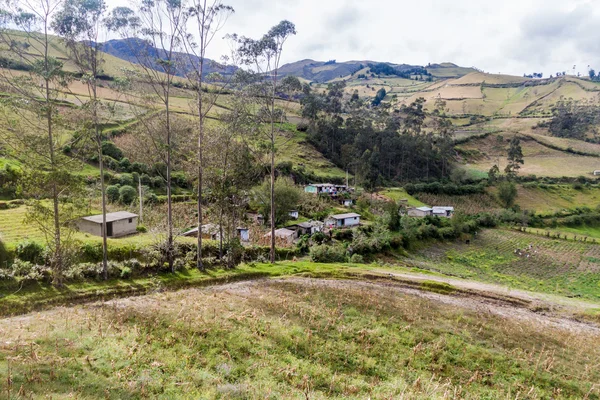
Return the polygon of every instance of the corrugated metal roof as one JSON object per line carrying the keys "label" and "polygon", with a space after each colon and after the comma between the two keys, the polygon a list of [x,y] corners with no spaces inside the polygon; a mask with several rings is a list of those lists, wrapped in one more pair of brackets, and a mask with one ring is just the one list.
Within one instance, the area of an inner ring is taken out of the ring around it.
{"label": "corrugated metal roof", "polygon": [[419,207],[415,209],[417,209],[417,210],[426,212],[434,210],[432,208],[426,207]]}
{"label": "corrugated metal roof", "polygon": [[[111,222],[123,220],[133,218],[137,218],[139,215],[124,211],[118,211],[120,212],[106,213],[106,223]],[[102,214],[92,216],[84,217],[81,219],[88,221],[100,224],[102,224]]]}
{"label": "corrugated metal roof", "polygon": [[343,219],[360,217],[360,214],[354,213],[344,213],[346,214],[342,214],[332,215],[331,218],[338,219]]}
{"label": "corrugated metal roof", "polygon": [[448,206],[434,206],[433,209],[434,212],[439,211],[445,211],[443,212],[450,211],[454,211],[454,207]]}

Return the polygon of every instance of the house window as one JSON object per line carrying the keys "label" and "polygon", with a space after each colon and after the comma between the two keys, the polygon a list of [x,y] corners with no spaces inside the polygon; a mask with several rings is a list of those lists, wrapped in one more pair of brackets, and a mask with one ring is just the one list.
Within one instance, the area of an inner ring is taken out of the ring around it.
{"label": "house window", "polygon": [[128,223],[132,223],[133,221],[132,217],[131,219],[130,217],[128,220]]}

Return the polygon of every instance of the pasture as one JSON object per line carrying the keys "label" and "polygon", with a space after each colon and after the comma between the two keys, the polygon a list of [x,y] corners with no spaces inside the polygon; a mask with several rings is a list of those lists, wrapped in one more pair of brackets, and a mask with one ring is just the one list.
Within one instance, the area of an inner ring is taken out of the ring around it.
{"label": "pasture", "polygon": [[7,378],[0,381],[0,391],[9,397],[92,398],[99,394],[108,399],[230,398],[351,399],[407,397],[417,399],[443,398],[450,395],[466,399],[517,397],[540,398],[598,398],[599,371],[595,366],[600,355],[595,334],[580,331],[572,332],[530,320],[503,317],[406,293],[397,285],[293,278],[233,284],[204,289],[193,289],[54,310],[0,321],[0,373]]}

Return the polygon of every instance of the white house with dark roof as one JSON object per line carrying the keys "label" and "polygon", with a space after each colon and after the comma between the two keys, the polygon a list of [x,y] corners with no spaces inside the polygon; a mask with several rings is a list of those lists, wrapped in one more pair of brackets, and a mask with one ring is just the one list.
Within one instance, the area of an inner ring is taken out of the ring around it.
{"label": "white house with dark roof", "polygon": [[432,208],[432,212],[434,216],[442,217],[447,218],[452,218],[452,217],[454,213],[454,207],[448,206],[443,207],[439,206],[435,206]]}
{"label": "white house with dark roof", "polygon": [[[107,237],[111,237],[114,238],[137,233],[138,215],[125,211],[106,213],[106,229]],[[101,214],[81,218],[77,223],[77,228],[82,232],[88,233],[97,236],[102,236],[102,228],[103,216]]]}
{"label": "white house with dark roof", "polygon": [[356,213],[347,213],[343,214],[332,215],[325,220],[325,225],[329,228],[335,228],[352,227],[360,225],[360,215]]}

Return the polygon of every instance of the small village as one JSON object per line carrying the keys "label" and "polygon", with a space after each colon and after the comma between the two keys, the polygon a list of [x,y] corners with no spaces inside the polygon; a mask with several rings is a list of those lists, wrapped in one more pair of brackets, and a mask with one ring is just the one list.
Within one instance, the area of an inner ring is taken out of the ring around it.
{"label": "small village", "polygon": [[[304,236],[311,236],[318,232],[329,234],[334,230],[355,228],[369,222],[361,221],[361,214],[352,211],[358,197],[355,188],[345,185],[326,183],[312,183],[304,186],[304,192],[316,196],[322,196],[333,204],[346,208],[350,211],[345,213],[332,214],[321,220],[305,220],[295,208],[288,211],[289,222],[275,229],[275,236],[279,246],[292,246]],[[265,219],[263,215],[255,211],[248,211],[245,215],[245,225],[236,227],[236,236],[242,245],[262,243],[271,236],[271,231],[266,232]],[[106,214],[107,237],[117,238],[136,234],[140,215],[125,211],[119,211]],[[416,207],[408,206],[408,199],[399,199],[399,215],[417,218],[433,217],[446,218],[452,218],[454,214],[454,207],[450,206]],[[78,230],[85,233],[96,236],[101,236],[102,215],[92,215],[80,219],[77,224]],[[201,234],[203,239],[217,241],[221,240],[222,230],[219,224],[211,222],[202,225]],[[182,237],[198,237],[198,227],[194,227],[181,233]]]}

